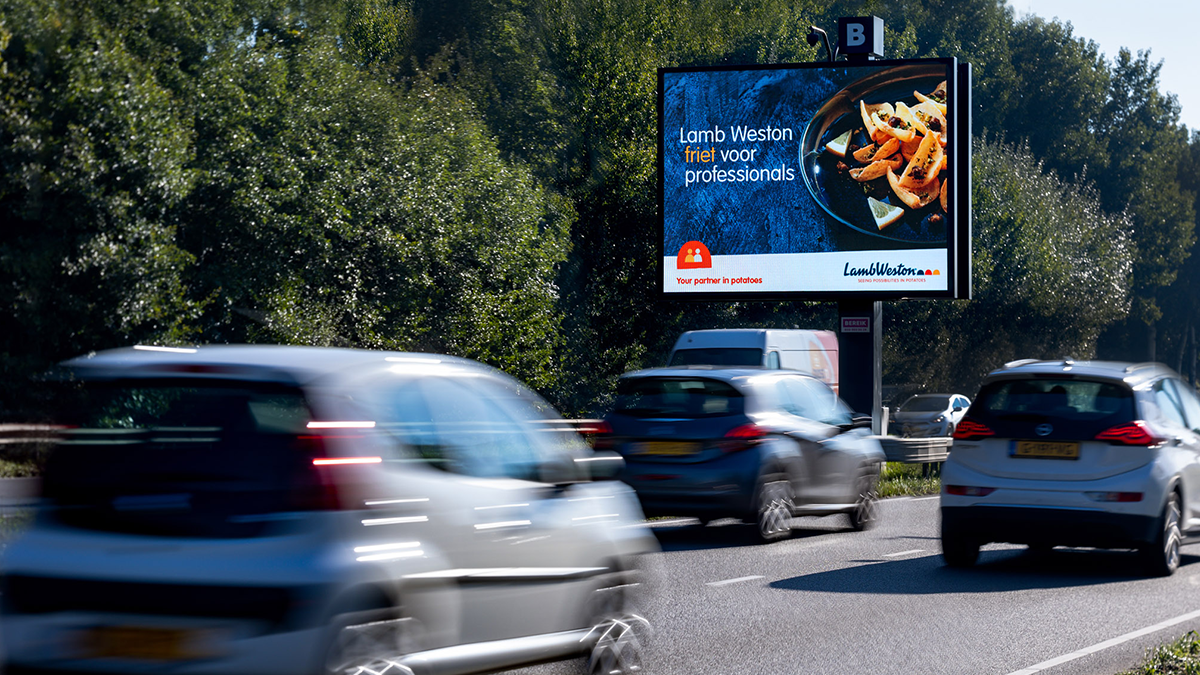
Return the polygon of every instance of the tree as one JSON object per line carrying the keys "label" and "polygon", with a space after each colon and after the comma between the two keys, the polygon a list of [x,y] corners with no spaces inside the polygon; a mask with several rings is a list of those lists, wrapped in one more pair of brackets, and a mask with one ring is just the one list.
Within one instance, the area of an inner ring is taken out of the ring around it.
{"label": "tree", "polygon": [[1043,167],[1026,148],[984,139],[977,144],[973,169],[975,207],[974,300],[930,303],[892,303],[885,315],[885,379],[894,383],[907,383],[934,390],[973,390],[985,373],[1015,358],[1093,357],[1097,339],[1104,327],[1124,317],[1128,309],[1130,276],[1134,258],[1128,218],[1105,212],[1095,191],[1067,182]]}

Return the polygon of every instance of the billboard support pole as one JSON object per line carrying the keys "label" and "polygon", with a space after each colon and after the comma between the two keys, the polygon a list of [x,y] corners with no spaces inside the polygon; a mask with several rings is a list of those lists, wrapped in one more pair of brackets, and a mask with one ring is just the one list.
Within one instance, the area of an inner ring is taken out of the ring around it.
{"label": "billboard support pole", "polygon": [[855,411],[872,415],[872,432],[878,434],[882,428],[882,397],[881,393],[882,367],[882,302],[866,300],[842,300],[838,302],[839,326],[839,390],[841,398]]}
{"label": "billboard support pole", "polygon": [[[841,396],[854,411],[871,414],[873,433],[878,434],[885,428],[882,416],[882,301],[842,300],[838,302],[839,325],[839,388]],[[884,57],[884,22],[880,17],[864,17],[838,18],[838,54],[844,55],[848,61],[867,61]]]}

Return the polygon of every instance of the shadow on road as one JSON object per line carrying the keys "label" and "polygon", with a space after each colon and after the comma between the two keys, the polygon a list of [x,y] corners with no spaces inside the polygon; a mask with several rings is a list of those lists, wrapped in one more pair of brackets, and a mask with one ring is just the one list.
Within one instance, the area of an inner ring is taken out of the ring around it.
{"label": "shadow on road", "polygon": [[[939,554],[893,561],[859,560],[859,566],[799,576],[772,582],[769,587],[786,590],[850,593],[901,594],[910,595],[958,593],[998,593],[1017,590],[1079,587],[1131,581],[1144,578],[1139,558],[1131,552],[1061,549],[1036,555],[1021,548],[982,552],[977,566],[967,569],[953,569],[945,566]],[[1181,565],[1200,563],[1200,556],[1184,554]]]}
{"label": "shadow on road", "polygon": [[[693,520],[688,524],[665,527],[654,527],[653,531],[663,551],[683,551],[715,549],[762,545],[755,537],[754,526],[732,519],[727,519],[704,526]],[[849,531],[848,524],[844,516],[834,516],[820,518],[806,517],[794,519],[791,539],[800,539]]]}

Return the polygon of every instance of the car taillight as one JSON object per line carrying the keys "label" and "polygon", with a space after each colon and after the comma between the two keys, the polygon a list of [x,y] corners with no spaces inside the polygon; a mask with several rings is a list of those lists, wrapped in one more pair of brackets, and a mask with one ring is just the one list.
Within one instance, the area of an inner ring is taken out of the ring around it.
{"label": "car taillight", "polygon": [[738,452],[751,448],[768,435],[768,430],[754,423],[747,423],[734,428],[727,432],[719,445],[720,449],[726,453]]}
{"label": "car taillight", "polygon": [[987,496],[994,492],[996,488],[974,486],[946,485],[944,489],[947,494],[961,496],[980,497]]}
{"label": "car taillight", "polygon": [[610,424],[604,421],[599,421],[593,424],[589,424],[586,429],[581,428],[580,431],[596,450],[611,450],[614,445],[614,441],[613,430]]}
{"label": "car taillight", "polygon": [[952,437],[957,440],[973,440],[986,437],[994,436],[995,432],[987,426],[970,418],[963,418],[956,427]]}
{"label": "car taillight", "polygon": [[292,509],[302,511],[340,510],[346,508],[345,492],[352,484],[363,484],[363,475],[359,473],[368,465],[382,463],[382,456],[329,457],[326,441],[330,436],[312,434],[296,436],[297,451],[302,455],[304,463],[293,480],[290,492],[290,504]]}
{"label": "car taillight", "polygon": [[1162,439],[1152,434],[1144,421],[1136,420],[1131,422],[1115,426],[1099,433],[1095,436],[1093,440],[1105,441],[1116,444],[1135,446],[1152,446],[1161,443]]}

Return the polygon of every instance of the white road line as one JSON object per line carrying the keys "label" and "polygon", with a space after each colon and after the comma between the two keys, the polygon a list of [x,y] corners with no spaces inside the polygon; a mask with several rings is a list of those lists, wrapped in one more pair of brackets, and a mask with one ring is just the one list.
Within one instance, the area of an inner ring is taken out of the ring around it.
{"label": "white road line", "polygon": [[888,554],[880,556],[884,558],[889,558],[898,557],[924,552],[924,549],[913,549],[915,550],[910,550]]}
{"label": "white road line", "polygon": [[1074,660],[1170,627],[1200,617],[1200,609],[1159,623],[1079,650],[1065,655],[1054,658],[1014,672],[1008,675],[1030,675]]}
{"label": "white road line", "polygon": [[756,575],[754,576],[748,576],[729,579],[708,583],[705,585],[717,587],[736,583],[766,578],[760,575]]}
{"label": "white road line", "polygon": [[678,518],[680,519],[660,520],[650,521],[646,522],[646,525],[651,528],[662,527],[669,527],[683,525],[689,525],[697,523],[696,519],[690,518]]}

